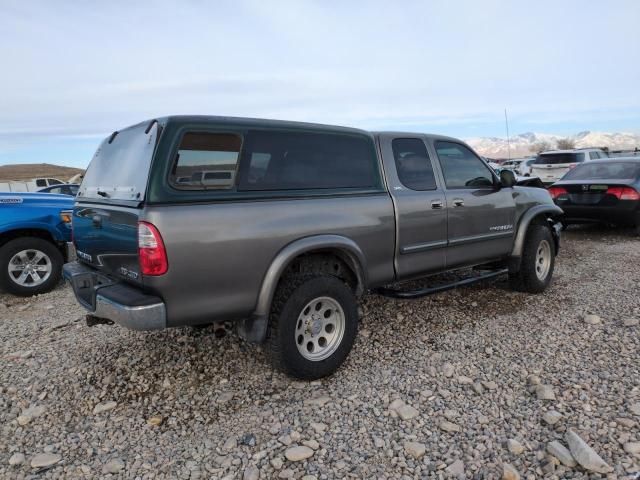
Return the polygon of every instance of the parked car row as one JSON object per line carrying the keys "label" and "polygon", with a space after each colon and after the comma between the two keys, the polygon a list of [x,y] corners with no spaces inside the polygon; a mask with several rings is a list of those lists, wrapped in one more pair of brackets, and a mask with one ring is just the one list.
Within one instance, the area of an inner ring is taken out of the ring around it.
{"label": "parked car row", "polygon": [[640,236],[640,158],[636,157],[627,158],[613,158],[582,163],[571,169],[558,181],[549,188],[549,192],[554,201],[564,212],[561,218],[563,225],[591,223],[601,223],[634,227]]}

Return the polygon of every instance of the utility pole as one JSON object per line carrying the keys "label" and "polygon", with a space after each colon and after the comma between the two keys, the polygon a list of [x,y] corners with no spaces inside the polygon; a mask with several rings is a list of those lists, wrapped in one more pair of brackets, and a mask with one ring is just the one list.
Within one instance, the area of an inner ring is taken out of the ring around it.
{"label": "utility pole", "polygon": [[508,152],[508,156],[509,160],[511,159],[510,148],[510,143],[509,128],[507,112],[507,110],[505,107],[504,112],[505,116],[506,132],[507,136]]}

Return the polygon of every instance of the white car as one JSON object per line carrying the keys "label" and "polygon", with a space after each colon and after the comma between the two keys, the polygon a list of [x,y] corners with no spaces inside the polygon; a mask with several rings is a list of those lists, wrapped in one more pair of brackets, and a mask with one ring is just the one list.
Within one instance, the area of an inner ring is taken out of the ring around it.
{"label": "white car", "polygon": [[517,173],[522,176],[528,177],[531,176],[532,164],[535,162],[536,158],[534,157],[532,158],[528,158],[521,162],[518,168]]}
{"label": "white car", "polygon": [[511,159],[506,161],[501,164],[501,168],[508,169],[513,171],[517,173],[520,165],[524,160],[525,159]]}
{"label": "white car", "polygon": [[607,158],[606,153],[599,149],[576,149],[572,150],[559,150],[540,153],[531,166],[531,176],[538,176],[545,185],[553,184],[565,175],[570,170],[580,163],[591,160],[596,160],[602,158]]}

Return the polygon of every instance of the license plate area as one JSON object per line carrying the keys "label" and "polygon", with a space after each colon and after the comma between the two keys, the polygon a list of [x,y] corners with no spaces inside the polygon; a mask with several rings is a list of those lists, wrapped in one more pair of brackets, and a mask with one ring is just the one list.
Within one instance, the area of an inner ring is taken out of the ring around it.
{"label": "license plate area", "polygon": [[95,311],[95,303],[97,290],[108,285],[110,285],[114,282],[102,275],[100,275],[94,272],[84,272],[82,273],[75,273],[71,278],[71,283],[79,303],[90,311]]}

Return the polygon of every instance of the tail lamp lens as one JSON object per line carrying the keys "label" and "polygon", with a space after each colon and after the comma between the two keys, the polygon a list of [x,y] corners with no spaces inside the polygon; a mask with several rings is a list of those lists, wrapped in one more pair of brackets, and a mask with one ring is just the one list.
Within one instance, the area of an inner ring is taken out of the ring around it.
{"label": "tail lamp lens", "polygon": [[630,187],[609,187],[606,193],[615,197],[620,200],[640,200],[640,193],[634,189]]}
{"label": "tail lamp lens", "polygon": [[548,191],[554,200],[558,198],[560,196],[568,193],[567,190],[561,187],[553,187],[553,186],[548,189]]}
{"label": "tail lamp lens", "polygon": [[142,275],[155,276],[159,276],[165,274],[168,269],[168,262],[165,247],[161,235],[155,226],[149,222],[138,222],[138,248],[140,267]]}

